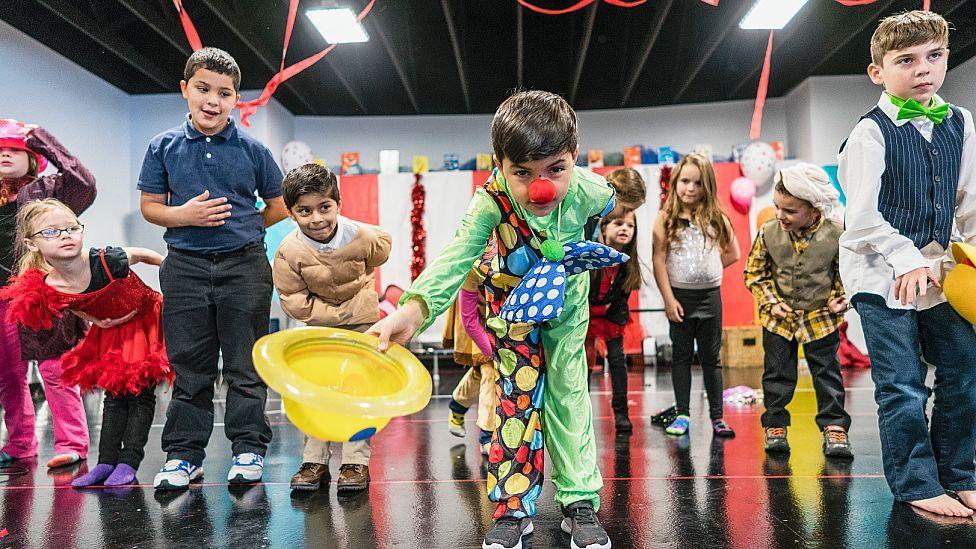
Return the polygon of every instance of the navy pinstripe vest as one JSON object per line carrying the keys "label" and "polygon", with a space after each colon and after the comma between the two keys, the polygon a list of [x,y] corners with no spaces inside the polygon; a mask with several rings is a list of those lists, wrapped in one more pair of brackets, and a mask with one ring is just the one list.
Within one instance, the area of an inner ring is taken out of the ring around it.
{"label": "navy pinstripe vest", "polygon": [[878,202],[878,208],[884,219],[903,235],[911,239],[919,250],[934,240],[947,249],[953,223],[964,133],[964,117],[959,109],[952,107],[952,116],[946,117],[941,124],[935,124],[930,144],[910,122],[897,127],[877,105],[862,118],[870,118],[879,126],[885,142],[885,170],[882,176]]}

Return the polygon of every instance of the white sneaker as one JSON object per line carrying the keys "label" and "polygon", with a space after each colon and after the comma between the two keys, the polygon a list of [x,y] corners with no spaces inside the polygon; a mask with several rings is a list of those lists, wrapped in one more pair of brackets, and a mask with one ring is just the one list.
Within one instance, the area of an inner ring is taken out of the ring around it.
{"label": "white sneaker", "polygon": [[484,443],[480,445],[481,454],[485,456],[488,456],[490,452],[491,443],[489,441],[488,443]]}
{"label": "white sneaker", "polygon": [[202,478],[204,473],[202,466],[198,467],[185,460],[171,459],[166,462],[161,470],[154,478],[154,488],[161,490],[171,490],[186,489],[190,483]]}
{"label": "white sneaker", "polygon": [[262,479],[263,471],[263,460],[262,456],[252,453],[243,453],[235,456],[234,460],[227,477],[228,481],[233,484],[250,484],[258,482]]}

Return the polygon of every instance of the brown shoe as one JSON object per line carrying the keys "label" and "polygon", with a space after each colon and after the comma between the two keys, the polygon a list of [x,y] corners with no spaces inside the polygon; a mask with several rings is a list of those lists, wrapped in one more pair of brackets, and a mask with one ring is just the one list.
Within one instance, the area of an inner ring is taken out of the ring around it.
{"label": "brown shoe", "polygon": [[360,491],[367,488],[370,480],[368,465],[350,464],[344,464],[340,466],[340,471],[337,483],[337,492],[347,492]]}
{"label": "brown shoe", "polygon": [[319,489],[320,487],[329,483],[331,479],[327,465],[323,464],[306,462],[301,465],[297,473],[291,478],[290,485],[292,490],[311,491]]}

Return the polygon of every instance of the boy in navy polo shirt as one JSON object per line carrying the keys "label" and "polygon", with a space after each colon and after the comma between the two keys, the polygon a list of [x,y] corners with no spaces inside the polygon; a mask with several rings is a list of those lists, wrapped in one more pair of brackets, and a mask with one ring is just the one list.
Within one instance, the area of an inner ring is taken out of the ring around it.
{"label": "boy in navy polo shirt", "polygon": [[[948,24],[939,14],[916,10],[884,18],[871,39],[872,62],[867,71],[873,82],[885,88],[876,106],[859,120],[839,156],[839,176],[847,197],[846,229],[840,238],[839,268],[843,283],[861,317],[875,384],[885,477],[896,499],[937,515],[970,517],[976,507],[976,353],[976,332],[947,302],[940,284],[953,262],[946,252],[952,239],[976,243],[976,145],[971,112],[946,103],[937,94],[947,70]],[[928,363],[935,366],[934,404],[930,423],[925,416],[930,389],[925,384]]]}
{"label": "boy in navy polo shirt", "polygon": [[[164,227],[169,253],[158,275],[163,295],[163,326],[169,358],[177,377],[161,440],[168,459],[153,483],[157,489],[182,489],[203,476],[202,464],[214,421],[213,401],[219,355],[223,360],[223,377],[227,382],[225,434],[231,440],[234,457],[227,481],[242,484],[260,481],[263,470],[263,456],[273,435],[264,414],[266,387],[256,374],[250,355],[254,341],[268,332],[272,278],[263,243],[264,229],[288,215],[281,197],[282,174],[267,147],[239,130],[229,115],[239,99],[240,70],[230,54],[215,48],[204,48],[192,54],[186,64],[181,89],[190,111],[184,123],[153,138],[146,154],[139,179],[142,215],[150,222]],[[256,209],[255,190],[268,206],[261,212]]]}

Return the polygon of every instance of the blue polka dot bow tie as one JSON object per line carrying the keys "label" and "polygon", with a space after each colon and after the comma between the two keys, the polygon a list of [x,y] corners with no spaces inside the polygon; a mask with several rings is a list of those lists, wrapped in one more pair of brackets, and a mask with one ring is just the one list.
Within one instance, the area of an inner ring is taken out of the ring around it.
{"label": "blue polka dot bow tie", "polygon": [[513,289],[500,311],[499,317],[510,322],[518,322],[538,324],[560,316],[563,310],[566,278],[586,271],[608,267],[628,261],[630,256],[605,245],[590,241],[583,241],[562,245],[563,254],[546,254],[522,279],[519,285]]}

